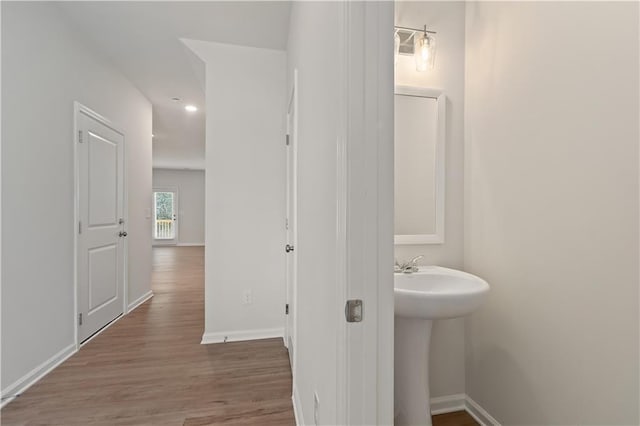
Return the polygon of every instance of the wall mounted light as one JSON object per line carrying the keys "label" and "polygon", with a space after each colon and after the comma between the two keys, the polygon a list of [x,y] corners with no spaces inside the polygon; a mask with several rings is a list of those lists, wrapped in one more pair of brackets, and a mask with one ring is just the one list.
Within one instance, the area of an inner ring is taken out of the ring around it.
{"label": "wall mounted light", "polygon": [[397,64],[398,55],[413,55],[416,65],[416,71],[425,71],[434,67],[436,43],[435,36],[436,32],[427,30],[426,24],[423,29],[409,28],[407,27],[395,26],[395,60]]}
{"label": "wall mounted light", "polygon": [[191,105],[186,105],[185,108],[186,111],[191,112],[195,112],[199,109],[195,106]]}

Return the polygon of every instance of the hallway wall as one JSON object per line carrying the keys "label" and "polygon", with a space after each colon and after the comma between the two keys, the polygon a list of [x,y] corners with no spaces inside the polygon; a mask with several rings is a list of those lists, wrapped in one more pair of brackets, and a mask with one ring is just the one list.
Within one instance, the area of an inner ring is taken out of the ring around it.
{"label": "hallway wall", "polygon": [[205,174],[204,170],[183,170],[165,169],[153,168],[153,188],[177,188],[178,192],[178,240],[177,245],[204,245],[205,237]]}
{"label": "hallway wall", "polygon": [[74,261],[73,244],[77,225],[74,221],[73,102],[78,101],[108,118],[124,131],[126,143],[125,156],[129,205],[127,229],[128,233],[129,303],[133,302],[150,291],[151,265],[151,225],[146,213],[151,203],[151,105],[141,93],[77,34],[71,28],[53,3],[35,2],[2,2],[2,322],[2,344],[1,385],[3,394],[14,392],[75,349],[74,286]]}
{"label": "hallway wall", "polygon": [[[285,306],[285,161],[286,155],[285,134],[286,76],[284,51],[240,46],[204,41],[184,40],[206,64],[206,189],[205,324],[204,343],[282,336],[284,330]],[[251,293],[251,303],[243,303],[247,292]]]}

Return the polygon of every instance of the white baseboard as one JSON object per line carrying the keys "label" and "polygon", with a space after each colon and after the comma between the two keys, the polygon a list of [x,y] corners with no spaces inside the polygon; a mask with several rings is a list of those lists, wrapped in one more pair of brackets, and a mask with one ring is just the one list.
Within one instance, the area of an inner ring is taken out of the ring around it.
{"label": "white baseboard", "polygon": [[479,423],[483,426],[501,426],[499,422],[494,418],[484,409],[477,403],[466,394],[465,403],[465,410]]}
{"label": "white baseboard", "polygon": [[144,294],[134,301],[128,305],[127,309],[127,313],[130,313],[139,306],[148,300],[152,298],[154,294],[150,289],[148,292]]}
{"label": "white baseboard", "polygon": [[294,413],[295,423],[297,426],[301,426],[304,425],[304,424],[302,416],[302,406],[301,408],[300,399],[297,390],[294,385],[292,396],[293,409]]}
{"label": "white baseboard", "polygon": [[284,334],[284,328],[273,328],[271,329],[262,329],[238,331],[228,331],[209,333],[205,333],[202,338],[201,344],[207,344],[242,341],[275,338],[283,338]]}
{"label": "white baseboard", "polygon": [[434,415],[442,414],[465,410],[466,394],[455,394],[441,397],[431,398],[431,414]]}
{"label": "white baseboard", "polygon": [[18,395],[22,393],[46,375],[76,352],[76,344],[72,343],[32,370],[17,380],[6,388],[1,391],[2,398],[8,397],[7,399],[3,399],[0,405],[0,409],[13,400]]}
{"label": "white baseboard", "polygon": [[466,394],[455,394],[447,396],[432,398],[430,402],[431,414],[436,415],[460,411],[467,411],[481,426],[501,426],[499,422],[477,403]]}
{"label": "white baseboard", "polygon": [[175,245],[181,247],[202,247],[206,245],[203,243],[179,243]]}

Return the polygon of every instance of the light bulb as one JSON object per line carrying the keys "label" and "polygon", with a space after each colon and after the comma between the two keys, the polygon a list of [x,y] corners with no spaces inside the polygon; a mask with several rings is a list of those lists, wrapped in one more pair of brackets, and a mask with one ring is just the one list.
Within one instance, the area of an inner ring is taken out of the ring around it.
{"label": "light bulb", "polygon": [[435,39],[426,32],[420,35],[416,34],[414,44],[414,56],[416,64],[416,71],[424,71],[433,68],[435,53]]}

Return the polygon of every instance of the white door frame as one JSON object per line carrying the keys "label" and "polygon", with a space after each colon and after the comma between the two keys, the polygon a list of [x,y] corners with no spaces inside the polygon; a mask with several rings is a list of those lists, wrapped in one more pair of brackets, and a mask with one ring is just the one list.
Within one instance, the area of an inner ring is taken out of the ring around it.
{"label": "white door frame", "polygon": [[[286,255],[290,257],[286,262],[292,262],[292,273],[291,282],[289,279],[289,269],[286,270],[286,303],[289,304],[289,313],[293,318],[292,329],[289,329],[289,318],[285,316],[285,345],[290,351],[293,350],[293,358],[291,368],[293,377],[295,378],[297,361],[297,352],[296,348],[297,342],[297,271],[298,266],[296,249],[297,245],[297,172],[298,161],[297,152],[298,88],[298,70],[294,68],[293,79],[293,84],[290,90],[288,98],[287,117],[287,134],[292,142],[287,147],[287,185],[286,208],[287,220],[291,219],[294,227],[292,234],[292,242],[287,239],[286,244],[290,244],[294,246],[294,251]],[[289,348],[289,336],[293,336],[293,348]],[[290,184],[294,195],[294,200],[290,200]],[[291,168],[292,176],[288,176],[289,168],[289,161],[292,162]],[[292,109],[294,112],[293,121],[291,121],[289,113]],[[289,210],[291,206],[293,218],[289,218]],[[295,386],[295,379],[292,382],[294,388]],[[288,228],[284,231],[288,234]],[[293,203],[292,207],[289,203]],[[291,292],[291,300],[289,297]]]}
{"label": "white door frame", "polygon": [[[128,223],[128,196],[127,173],[126,134],[108,119],[80,103],[74,100],[73,146],[74,166],[74,211],[72,228],[74,233],[73,261],[74,273],[74,310],[72,320],[76,350],[80,349],[78,317],[78,293],[79,289],[78,270],[78,241],[79,235],[78,231],[80,202],[79,161],[78,148],[80,127],[79,129],[79,114],[84,114],[94,119],[102,124],[123,135],[123,183],[124,187],[123,202],[123,215],[125,223],[125,230]],[[128,242],[127,238],[123,238],[123,275],[123,315],[117,318],[108,325],[113,324],[115,321],[128,313]],[[106,326],[95,334],[95,336],[106,328]],[[92,337],[83,342],[86,343],[94,337]]]}
{"label": "white door frame", "polygon": [[174,238],[170,240],[155,239],[155,198],[153,198],[152,213],[152,246],[171,245],[179,245],[179,233],[180,221],[179,192],[178,187],[170,186],[152,187],[152,193],[159,192],[170,192],[174,193],[174,215],[176,219],[174,219]]}
{"label": "white door frame", "polygon": [[[338,194],[337,273],[338,293],[345,298],[336,313],[340,318],[337,334],[337,419],[339,424],[352,425],[393,425],[393,382],[394,306],[393,283],[393,172],[394,164],[393,131],[394,75],[393,45],[394,2],[343,2],[343,15],[341,29],[341,110],[339,115],[342,120],[337,152],[338,160]],[[346,323],[344,308],[347,299],[363,299],[363,321],[359,323]]]}

